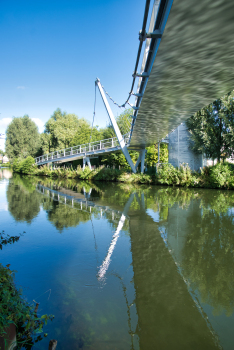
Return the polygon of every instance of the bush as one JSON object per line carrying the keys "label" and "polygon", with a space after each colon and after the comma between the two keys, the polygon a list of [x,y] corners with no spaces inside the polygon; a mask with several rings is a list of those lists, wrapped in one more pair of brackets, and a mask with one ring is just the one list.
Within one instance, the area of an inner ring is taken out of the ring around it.
{"label": "bush", "polygon": [[35,172],[35,168],[34,167],[35,161],[33,157],[29,156],[24,160],[23,161],[21,165],[21,173],[26,174],[33,174]]}
{"label": "bush", "polygon": [[178,177],[178,172],[176,168],[175,168],[170,164],[164,164],[159,167],[157,173],[157,180],[160,184],[175,185],[179,185],[180,181]]}
{"label": "bush", "polygon": [[225,163],[217,163],[216,165],[210,168],[210,184],[214,187],[222,188],[223,187],[229,187],[229,181],[231,176],[231,172],[229,164]]}
{"label": "bush", "polygon": [[21,168],[23,163],[23,159],[19,158],[15,158],[13,162],[12,169],[13,167],[13,172],[21,173],[19,172],[21,172]]}

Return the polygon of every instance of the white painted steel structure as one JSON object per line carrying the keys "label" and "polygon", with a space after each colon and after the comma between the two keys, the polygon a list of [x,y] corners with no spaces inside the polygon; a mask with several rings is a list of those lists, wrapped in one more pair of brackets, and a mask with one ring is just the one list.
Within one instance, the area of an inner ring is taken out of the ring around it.
{"label": "white painted steel structure", "polygon": [[[36,165],[42,165],[53,162],[66,162],[81,158],[85,158],[105,153],[117,151],[121,150],[117,137],[106,139],[105,140],[97,141],[68,148],[57,151],[52,152],[48,154],[35,158]],[[124,141],[127,146],[129,143],[129,134],[123,136]]]}
{"label": "white painted steel structure", "polygon": [[[150,0],[146,0],[146,5],[142,29],[139,36],[140,41],[134,73],[132,87],[128,98],[122,107],[128,104],[134,109],[129,135],[122,137],[99,80],[95,80],[116,134],[116,138],[100,141],[100,148],[97,142],[78,146],[55,152],[36,158],[36,164],[40,165],[56,161],[68,161],[83,157],[90,164],[87,157],[97,154],[122,150],[133,172],[136,172],[136,167],[141,160],[143,171],[144,167],[145,146],[159,142],[163,139],[178,126],[197,111],[230,91],[234,88],[234,0],[155,0],[151,17],[148,34],[145,30],[147,21]],[[129,145],[141,153],[136,165],[134,166],[128,152]],[[142,66],[140,72],[137,71],[142,45],[146,39]],[[134,82],[137,77],[139,78],[137,93],[133,93]],[[129,100],[132,95],[136,97],[134,106],[130,104]]]}

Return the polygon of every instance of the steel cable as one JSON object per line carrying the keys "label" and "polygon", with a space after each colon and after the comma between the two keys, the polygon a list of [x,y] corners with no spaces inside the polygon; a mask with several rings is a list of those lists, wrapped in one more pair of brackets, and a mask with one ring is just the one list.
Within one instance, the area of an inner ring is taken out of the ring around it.
{"label": "steel cable", "polygon": [[[133,75],[133,79],[131,89],[128,97],[124,104],[120,105],[114,101],[112,97],[109,95],[103,86],[102,87],[107,95],[110,99],[116,105],[120,108],[125,108],[126,104],[128,104],[134,88],[136,78],[137,70],[140,58],[143,42],[144,41],[140,39],[139,38],[140,42],[138,49],[137,57],[135,65],[135,67]],[[142,39],[144,37],[146,33],[146,28],[149,10],[150,2],[150,0],[146,0],[145,10],[144,15],[142,29],[140,33]]]}
{"label": "steel cable", "polygon": [[94,122],[95,117],[96,103],[96,82],[95,85],[95,91],[94,106],[93,118],[91,130],[90,139],[89,143],[91,143],[92,134]]}

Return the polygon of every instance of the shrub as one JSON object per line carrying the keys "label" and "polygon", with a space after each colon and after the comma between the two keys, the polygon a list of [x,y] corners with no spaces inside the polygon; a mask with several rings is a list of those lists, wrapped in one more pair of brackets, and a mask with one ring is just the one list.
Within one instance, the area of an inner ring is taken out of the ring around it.
{"label": "shrub", "polygon": [[210,168],[210,184],[214,187],[222,188],[223,187],[229,187],[229,181],[231,176],[231,172],[229,164],[225,163],[217,163],[216,165]]}
{"label": "shrub", "polygon": [[13,162],[12,169],[13,167],[13,172],[21,173],[19,172],[21,172],[21,168],[23,163],[23,159],[19,158],[15,158]]}
{"label": "shrub", "polygon": [[21,163],[21,173],[26,174],[33,174],[35,172],[35,168],[34,167],[35,161],[33,157],[29,156]]}
{"label": "shrub", "polygon": [[164,164],[159,167],[157,173],[157,180],[160,184],[175,185],[179,185],[180,181],[178,177],[178,172],[176,168],[175,168],[170,164]]}

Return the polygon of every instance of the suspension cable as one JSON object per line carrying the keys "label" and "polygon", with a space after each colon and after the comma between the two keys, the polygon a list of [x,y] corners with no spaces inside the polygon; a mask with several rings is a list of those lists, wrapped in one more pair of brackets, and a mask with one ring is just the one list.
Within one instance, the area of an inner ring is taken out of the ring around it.
{"label": "suspension cable", "polygon": [[120,105],[113,100],[113,99],[107,92],[103,86],[102,87],[105,92],[112,102],[120,108],[125,108],[126,104],[129,104],[129,100],[132,94],[137,76],[137,70],[140,58],[142,48],[146,33],[146,28],[149,10],[150,2],[150,0],[146,0],[146,2],[144,16],[143,20],[142,29],[140,32],[139,38],[140,42],[139,44],[137,56],[135,66],[134,72],[132,76],[133,76],[132,86],[127,99],[124,103],[125,104]]}
{"label": "suspension cable", "polygon": [[95,82],[95,91],[94,106],[93,119],[92,124],[90,137],[90,141],[89,142],[91,143],[92,134],[94,122],[95,115],[96,105],[96,88],[97,86]]}

